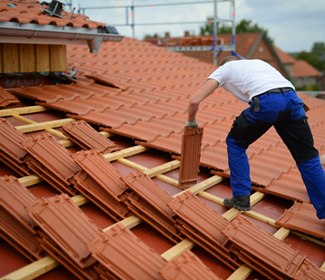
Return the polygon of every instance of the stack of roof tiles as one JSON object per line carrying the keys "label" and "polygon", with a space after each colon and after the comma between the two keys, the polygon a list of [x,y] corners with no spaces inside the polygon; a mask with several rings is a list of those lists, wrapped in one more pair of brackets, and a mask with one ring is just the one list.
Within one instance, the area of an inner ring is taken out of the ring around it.
{"label": "stack of roof tiles", "polygon": [[28,153],[24,158],[24,162],[28,165],[29,169],[36,173],[40,177],[58,190],[59,192],[74,195],[76,191],[72,184],[72,176],[81,169],[70,156],[70,152],[61,145],[51,134],[45,132],[39,135],[29,137],[21,143]]}
{"label": "stack of roof tiles", "polygon": [[96,150],[91,150],[87,151],[81,151],[76,153],[72,156],[75,161],[82,169],[82,170],[74,175],[75,188],[79,190],[83,195],[93,202],[116,221],[125,218],[129,215],[129,210],[125,205],[123,201],[125,201],[129,191],[127,186],[122,179],[122,176],[119,171],[115,168],[105,159],[101,153]]}
{"label": "stack of roof tiles", "polygon": [[93,128],[87,123],[84,121],[78,121],[76,122],[68,122],[62,126],[63,134],[67,136],[71,140],[82,148],[86,150],[91,149],[95,149],[104,154],[119,150],[121,149],[113,142],[108,138],[100,134]]}
{"label": "stack of roof tiles", "polygon": [[173,242],[176,243],[183,239],[180,233],[175,226],[175,221],[173,218],[174,215],[172,210],[166,205],[173,200],[172,196],[163,190],[146,175],[139,171],[138,172],[129,174],[123,178],[125,182],[133,192],[128,198],[128,206],[133,212],[151,225]]}
{"label": "stack of roof tiles", "polygon": [[6,120],[1,118],[0,121],[0,133],[1,137],[0,148],[0,160],[4,162],[11,168],[17,172],[21,176],[29,175],[30,173],[26,164],[25,164],[23,159],[27,153],[26,149],[22,146],[21,142],[26,140],[28,138],[24,134],[19,131]]}
{"label": "stack of roof tiles", "polygon": [[14,106],[21,103],[20,102],[13,94],[12,94],[6,90],[4,88],[0,87],[0,108],[7,108],[11,105]]}
{"label": "stack of roof tiles", "polygon": [[44,257],[43,250],[40,245],[36,240],[36,230],[35,232],[36,225],[26,212],[25,207],[35,201],[36,199],[18,180],[15,176],[5,176],[0,178],[0,187],[1,191],[0,202],[0,236],[31,261]]}

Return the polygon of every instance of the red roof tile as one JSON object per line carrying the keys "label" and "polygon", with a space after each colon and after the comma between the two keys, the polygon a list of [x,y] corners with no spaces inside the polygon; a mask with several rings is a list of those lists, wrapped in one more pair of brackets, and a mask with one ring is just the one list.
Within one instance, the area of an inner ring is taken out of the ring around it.
{"label": "red roof tile", "polygon": [[269,279],[286,279],[284,277],[293,278],[305,258],[305,257],[292,249],[284,242],[274,237],[270,234],[264,231],[246,218],[242,216],[239,216],[231,222],[223,232],[235,246],[231,250],[235,252],[243,262],[257,270]]}
{"label": "red roof tile", "polygon": [[71,183],[72,176],[81,169],[73,160],[70,155],[70,152],[63,147],[51,134],[44,132],[41,134],[27,138],[22,144],[24,148],[28,151],[28,155],[25,157],[25,161],[30,169],[51,185],[61,192],[67,192],[74,196],[75,192],[76,192]]}
{"label": "red roof tile", "polygon": [[230,253],[229,249],[225,246],[228,240],[226,236],[221,232],[226,228],[229,223],[226,219],[210,208],[197,197],[189,191],[186,192],[175,198],[172,202],[168,204],[177,216],[177,223],[176,225],[185,236],[206,250],[226,265],[233,269],[239,265],[236,261],[236,257]]}
{"label": "red roof tile", "polygon": [[9,105],[15,105],[20,103],[20,101],[13,95],[9,92],[4,89],[5,88],[0,87],[0,108],[3,108],[8,106]]}
{"label": "red roof tile", "polygon": [[193,280],[199,279],[204,280],[221,280],[221,278],[217,277],[209,268],[205,266],[201,260],[194,254],[189,250],[187,250],[163,268],[160,272],[164,279],[169,280],[180,280],[184,279]]}
{"label": "red roof tile", "polygon": [[284,52],[280,49],[278,47],[274,46],[274,48],[281,61],[286,64],[288,63],[292,63],[294,64],[297,60],[295,58],[288,54]]}
{"label": "red roof tile", "polygon": [[1,191],[0,202],[1,206],[0,217],[1,221],[0,226],[0,236],[8,242],[22,254],[30,260],[40,259],[42,256],[43,250],[36,240],[35,234],[36,234],[35,230],[36,224],[28,215],[25,209],[25,207],[36,200],[36,197],[31,194],[18,180],[18,179],[12,176],[0,177],[0,187]]}
{"label": "red roof tile", "polygon": [[183,132],[182,141],[181,159],[179,175],[179,182],[178,187],[182,189],[186,189],[196,184],[197,183],[197,179],[200,163],[201,147],[203,132],[203,128],[198,128],[198,133],[196,133],[195,129],[191,128],[185,127]]}
{"label": "red roof tile", "polygon": [[294,69],[293,73],[289,74],[294,78],[303,77],[318,77],[322,74],[320,72],[304,60],[297,60],[294,64]]}
{"label": "red roof tile", "polygon": [[49,238],[56,243],[58,247],[62,250],[81,268],[85,268],[95,264],[95,260],[91,255],[86,246],[89,243],[97,237],[102,232],[78,207],[65,193],[61,195],[48,198],[43,198],[34,202],[26,207],[27,212],[34,221]]}
{"label": "red roof tile", "polygon": [[309,202],[310,200],[298,169],[296,167],[291,169],[287,174],[283,174],[278,180],[274,180],[266,189],[257,188],[253,186],[253,189],[263,192],[271,194],[291,200],[294,199],[300,201],[304,201]]}
{"label": "red roof tile", "polygon": [[129,188],[134,191],[128,198],[128,207],[138,216],[147,222],[174,243],[176,243],[184,238],[179,233],[174,226],[175,222],[173,218],[173,212],[167,205],[173,198],[146,175],[139,171],[135,173],[130,173],[126,176],[123,179]]}
{"label": "red roof tile", "polygon": [[141,279],[145,280],[156,279],[164,279],[159,275],[159,271],[168,263],[160,255],[134,235],[131,231],[120,224],[118,224],[95,239],[88,245],[88,247],[94,257],[107,269],[116,277],[119,279],[134,279],[132,280]]}
{"label": "red roof tile", "polygon": [[[36,23],[42,25],[48,25],[52,24],[59,26],[71,26],[80,28],[81,27],[95,29],[99,27],[104,28],[105,24],[89,20],[87,16],[82,15],[74,13],[69,21],[71,14],[72,13],[62,10],[62,18],[54,17],[46,15],[40,10],[41,5],[36,2],[30,3],[30,1],[24,1],[24,0],[11,3],[15,7],[8,6],[6,1],[1,0],[0,5],[0,22],[18,22],[23,24],[30,23]],[[43,9],[45,9],[48,7],[44,4]]]}
{"label": "red roof tile", "polygon": [[21,142],[27,139],[25,135],[19,131],[12,125],[6,120],[1,118],[0,121],[0,128],[1,126],[0,133],[1,138],[0,147],[0,160],[4,162],[8,165],[19,174],[23,176],[28,175],[31,173],[28,169],[26,164],[24,163],[23,158],[27,153],[26,149],[22,146]]}
{"label": "red roof tile", "polygon": [[302,232],[316,237],[325,239],[325,221],[318,219],[316,215],[316,211],[312,204],[304,202],[298,202],[296,201],[292,207],[283,214],[280,218],[276,220],[275,224],[279,226]]}
{"label": "red roof tile", "polygon": [[128,217],[131,213],[124,203],[120,202],[105,189],[105,185],[104,187],[97,182],[89,175],[85,171],[81,170],[73,176],[74,182],[74,187],[85,197],[91,201],[115,221],[119,221],[124,218]]}
{"label": "red roof tile", "polygon": [[77,121],[75,122],[68,122],[62,126],[63,132],[68,138],[84,149],[95,149],[104,154],[119,150],[121,150],[111,140],[105,137],[99,133],[87,123],[84,121]]}
{"label": "red roof tile", "polygon": [[296,280],[320,280],[324,279],[325,275],[324,271],[320,270],[315,264],[307,259],[305,259],[303,263],[293,279]]}
{"label": "red roof tile", "polygon": [[108,162],[101,153],[96,150],[90,150],[88,151],[81,151],[76,153],[72,155],[73,158],[83,170],[93,178],[97,183],[102,188],[118,201],[120,202],[124,200],[125,193],[128,188],[122,179],[121,173]]}

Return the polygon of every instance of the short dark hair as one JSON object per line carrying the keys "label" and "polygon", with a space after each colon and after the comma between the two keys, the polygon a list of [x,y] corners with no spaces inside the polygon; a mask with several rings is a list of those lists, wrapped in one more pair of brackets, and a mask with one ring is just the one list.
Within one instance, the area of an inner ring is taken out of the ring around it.
{"label": "short dark hair", "polygon": [[220,66],[224,65],[225,63],[230,61],[237,60],[239,59],[235,56],[229,56],[224,58],[223,58],[220,63]]}

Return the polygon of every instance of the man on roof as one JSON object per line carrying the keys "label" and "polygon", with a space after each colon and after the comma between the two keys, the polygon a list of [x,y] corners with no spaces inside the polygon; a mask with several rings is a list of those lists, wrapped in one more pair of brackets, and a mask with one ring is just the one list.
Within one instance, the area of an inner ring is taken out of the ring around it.
{"label": "man on roof", "polygon": [[188,120],[185,126],[197,128],[196,114],[199,108],[200,103],[219,87],[223,87],[241,101],[247,102],[250,106],[246,109],[236,118],[226,139],[228,156],[228,163],[230,171],[230,181],[234,197],[224,199],[223,203],[227,207],[234,207],[240,211],[250,211],[250,198],[251,188],[250,169],[246,149],[272,126],[274,127],[290,151],[300,172],[308,193],[310,200],[315,208],[319,219],[325,219],[325,175],[318,152],[314,146],[313,138],[304,109],[308,109],[297,95],[293,84],[282,76],[278,71],[267,63],[257,59],[249,60],[239,60],[233,56],[223,58],[219,68],[210,75],[205,83],[191,99],[188,105]]}

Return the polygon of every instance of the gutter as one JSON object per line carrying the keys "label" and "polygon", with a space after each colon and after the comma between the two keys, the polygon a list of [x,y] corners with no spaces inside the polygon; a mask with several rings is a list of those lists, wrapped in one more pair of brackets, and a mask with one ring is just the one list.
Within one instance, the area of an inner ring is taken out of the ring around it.
{"label": "gutter", "polygon": [[0,41],[8,43],[18,43],[41,44],[82,44],[87,44],[91,53],[98,53],[98,50],[102,42],[120,42],[125,37],[119,34],[114,26],[107,25],[100,29],[78,28],[67,26],[42,25],[29,23],[27,24],[22,24],[15,22],[0,22]]}

